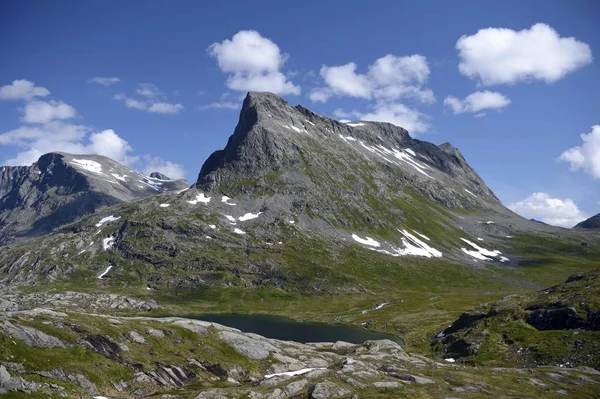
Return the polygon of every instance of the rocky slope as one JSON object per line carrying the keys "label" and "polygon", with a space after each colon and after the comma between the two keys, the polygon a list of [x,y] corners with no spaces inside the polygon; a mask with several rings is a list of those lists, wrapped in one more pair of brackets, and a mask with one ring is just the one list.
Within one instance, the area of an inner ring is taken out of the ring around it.
{"label": "rocky slope", "polygon": [[213,323],[173,317],[165,318],[103,316],[78,313],[68,314],[44,309],[8,312],[0,323],[0,393],[12,393],[14,397],[99,397],[124,398],[157,397],[209,399],[232,398],[272,399],[295,398],[327,399],[332,398],[453,397],[469,398],[484,397],[591,397],[600,383],[600,372],[589,368],[567,369],[556,367],[525,369],[496,368],[490,371],[453,364],[451,359],[439,362],[408,353],[398,344],[388,340],[368,341],[360,345],[341,342],[304,344],[270,339]]}
{"label": "rocky slope", "polygon": [[547,365],[558,365],[562,366],[585,365],[600,369],[600,281],[598,277],[600,270],[570,276],[565,282],[532,294],[520,296],[510,296],[500,301],[474,309],[461,315],[452,325],[440,333],[434,340],[434,346],[444,351],[446,355],[479,363],[496,363],[532,366]]}
{"label": "rocky slope", "polygon": [[577,224],[574,228],[596,229],[600,228],[600,213],[587,219]]}
{"label": "rocky slope", "polygon": [[48,233],[53,229],[76,220],[102,207],[146,197],[173,190],[180,190],[188,186],[184,180],[166,180],[164,176],[158,178],[145,176],[106,157],[94,155],[74,155],[62,153],[50,153],[44,155],[35,163],[29,167],[2,167],[0,173],[0,245],[14,237],[32,236]]}

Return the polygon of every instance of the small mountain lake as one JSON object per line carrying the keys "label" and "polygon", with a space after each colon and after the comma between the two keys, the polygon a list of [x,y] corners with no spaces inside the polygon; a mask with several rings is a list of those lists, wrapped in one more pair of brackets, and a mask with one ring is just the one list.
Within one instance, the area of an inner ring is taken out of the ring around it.
{"label": "small mountain lake", "polygon": [[205,314],[189,318],[205,321],[212,322],[238,329],[244,332],[255,333],[273,339],[292,341],[303,343],[316,342],[328,342],[343,341],[358,344],[371,340],[389,339],[402,345],[402,340],[398,337],[392,335],[370,331],[357,327],[348,325],[320,323],[312,322],[301,322],[280,316],[245,314]]}

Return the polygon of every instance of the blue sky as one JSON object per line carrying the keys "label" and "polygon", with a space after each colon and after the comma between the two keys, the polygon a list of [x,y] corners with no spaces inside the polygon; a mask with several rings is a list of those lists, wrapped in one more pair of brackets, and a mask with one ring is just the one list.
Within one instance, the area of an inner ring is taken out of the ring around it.
{"label": "blue sky", "polygon": [[494,2],[464,1],[382,1],[377,3],[341,1],[263,2],[133,1],[9,1],[0,4],[0,164],[28,163],[44,152],[54,150],[95,152],[108,155],[143,171],[156,169],[194,181],[206,156],[225,144],[236,123],[242,97],[247,89],[276,91],[293,104],[302,104],[319,113],[339,119],[367,119],[391,121],[407,128],[414,137],[440,144],[450,140],[504,202],[523,215],[566,226],[600,211],[600,126],[600,78],[600,67],[596,58],[600,51],[600,3],[593,1],[516,1]]}

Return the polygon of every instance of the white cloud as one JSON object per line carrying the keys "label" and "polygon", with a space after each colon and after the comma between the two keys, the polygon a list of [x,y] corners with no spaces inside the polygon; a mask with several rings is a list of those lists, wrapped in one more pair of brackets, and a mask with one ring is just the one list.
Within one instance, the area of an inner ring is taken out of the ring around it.
{"label": "white cloud", "polygon": [[128,97],[124,94],[122,93],[118,93],[120,94],[116,94],[113,98],[116,100],[121,101],[125,104],[126,107],[141,110],[145,110],[149,107],[148,106],[145,102]]}
{"label": "white cloud", "polygon": [[84,146],[85,153],[92,153],[106,156],[113,159],[126,164],[130,164],[136,161],[138,157],[134,157],[128,154],[133,151],[133,149],[128,142],[119,136],[112,129],[108,129],[90,135],[88,144]]}
{"label": "white cloud", "polygon": [[355,63],[351,62],[345,65],[329,67],[323,66],[320,71],[321,76],[333,94],[370,99],[372,94],[372,83],[367,76],[355,73],[357,67]]}
{"label": "white cloud", "polygon": [[148,109],[148,111],[153,113],[168,114],[175,114],[184,109],[183,105],[179,104],[174,104],[163,102],[159,102],[157,103],[153,103]]}
{"label": "white cloud", "polygon": [[587,219],[587,215],[581,211],[573,200],[569,198],[562,199],[556,198],[552,198],[548,193],[538,192],[532,194],[524,200],[508,205],[508,208],[528,219],[532,218],[543,222],[552,225],[564,227],[572,227],[583,220]]}
{"label": "white cloud", "polygon": [[559,156],[558,160],[569,162],[571,166],[571,170],[575,171],[581,169],[590,175],[595,179],[600,179],[600,125],[594,125],[590,133],[580,135],[583,142],[580,146],[573,147],[565,151]]}
{"label": "white cloud", "polygon": [[429,128],[427,121],[428,116],[414,109],[412,109],[400,103],[390,103],[381,101],[375,104],[372,111],[365,113],[357,111],[353,111],[347,112],[341,109],[337,109],[333,112],[335,116],[346,119],[351,118],[358,120],[382,122],[387,122],[403,128],[410,132],[413,136],[419,133],[426,132]]}
{"label": "white cloud", "polygon": [[162,96],[162,93],[159,88],[155,85],[151,83],[140,83],[137,88],[136,91],[137,94],[147,98],[154,98]]}
{"label": "white cloud", "polygon": [[[16,147],[18,151],[15,156],[2,162],[7,165],[29,165],[37,161],[41,155],[50,152],[63,152],[77,154],[97,154],[109,157],[117,161],[131,166],[137,163],[139,158],[133,154],[133,149],[129,143],[112,129],[97,131],[85,125],[76,125],[65,121],[77,115],[76,109],[59,101],[50,100],[48,101],[32,101],[27,103],[23,109],[24,115],[21,119],[25,124],[15,129],[0,134],[0,146],[9,146]],[[14,91],[8,91],[12,98],[31,98],[42,95],[44,91],[36,90],[32,83],[28,90]],[[177,164],[167,161],[160,160],[159,166],[168,167],[177,172]],[[147,163],[160,158],[145,158]],[[164,113],[168,108],[160,109],[161,105],[156,108]],[[15,87],[23,87],[18,83]]]}
{"label": "white cloud", "polygon": [[174,163],[169,161],[166,161],[159,157],[154,157],[147,155],[143,157],[146,163],[143,171],[147,176],[153,172],[158,172],[163,174],[171,179],[181,179],[185,178],[185,170],[181,164]]}
{"label": "white cloud", "polygon": [[93,153],[106,156],[126,164],[134,163],[137,158],[130,155],[132,148],[127,142],[110,129],[98,132],[93,132],[87,126],[69,124],[61,121],[53,121],[45,124],[33,126],[25,126],[0,134],[0,145],[14,145],[23,149],[14,157],[5,161],[6,165],[29,165],[35,162],[42,154],[58,151],[79,154]]}
{"label": "white cloud", "polygon": [[61,120],[70,119],[76,116],[76,110],[71,106],[62,102],[56,101],[33,101],[26,104],[24,111],[23,121],[26,123],[47,123],[53,120]]}
{"label": "white cloud", "polygon": [[30,100],[36,97],[44,97],[49,95],[50,91],[43,87],[35,86],[35,83],[27,80],[22,79],[20,80],[14,80],[11,84],[0,87],[0,99],[7,100]]}
{"label": "white cloud", "polygon": [[[500,93],[485,90],[487,91],[478,91],[470,94],[463,100],[453,96],[448,96],[444,101],[444,105],[449,106],[454,114],[458,114],[467,112],[478,113],[481,111],[489,109],[501,109],[507,107],[511,102],[508,98]],[[480,114],[475,115],[478,117],[484,116]]]}
{"label": "white cloud", "polygon": [[149,84],[140,84],[137,89],[136,92],[144,98],[140,99],[132,98],[127,96],[123,93],[116,94],[113,98],[124,103],[127,108],[130,108],[154,113],[165,114],[176,114],[183,110],[184,106],[178,103],[176,104],[157,100],[160,98],[164,98],[159,90],[155,85]]}
{"label": "white cloud", "polygon": [[282,95],[287,94],[300,94],[301,88],[293,84],[280,70],[289,56],[281,53],[279,48],[275,43],[252,30],[237,32],[231,40],[227,39],[220,43],[213,43],[207,50],[210,56],[216,58],[221,71],[229,74],[226,84],[230,89],[240,91],[268,91]]}
{"label": "white cloud", "polygon": [[549,25],[538,23],[527,29],[519,31],[503,28],[493,28],[481,29],[475,35],[461,37],[456,44],[460,59],[459,68],[460,73],[472,79],[476,79],[484,85],[505,84],[512,84],[522,81],[540,80],[549,83],[559,80],[568,74],[592,62],[592,53],[588,44],[578,41],[573,37],[563,38]]}
{"label": "white cloud", "polygon": [[92,83],[99,84],[105,86],[109,86],[120,82],[120,79],[116,77],[95,77],[88,79],[87,83]]}
{"label": "white cloud", "polygon": [[391,101],[401,98],[411,98],[423,103],[435,103],[435,97],[432,91],[423,87],[427,82],[430,72],[426,57],[417,54],[409,56],[400,57],[389,54],[376,60],[373,64],[369,66],[367,74],[360,74],[356,72],[357,66],[354,62],[338,66],[322,66],[320,74],[325,84],[324,87],[313,89],[310,95],[311,100],[315,102],[325,102],[333,96],[345,96],[358,98]]}
{"label": "white cloud", "polygon": [[214,102],[207,105],[200,106],[199,108],[200,110],[217,109],[230,109],[234,110],[242,108],[240,107],[242,106],[231,101],[221,101],[219,102]]}

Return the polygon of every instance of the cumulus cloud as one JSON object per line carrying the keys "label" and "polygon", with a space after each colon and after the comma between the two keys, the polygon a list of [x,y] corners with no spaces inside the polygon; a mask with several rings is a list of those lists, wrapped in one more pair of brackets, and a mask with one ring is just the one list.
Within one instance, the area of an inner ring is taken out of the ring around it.
{"label": "cumulus cloud", "polygon": [[100,84],[101,85],[105,86],[109,86],[120,82],[120,79],[117,77],[95,77],[88,79],[88,83]]}
{"label": "cumulus cloud", "polygon": [[423,87],[427,82],[430,72],[426,57],[417,54],[409,56],[400,57],[389,54],[376,60],[373,64],[369,66],[366,74],[356,73],[357,65],[353,62],[344,65],[334,66],[321,66],[320,75],[326,85],[312,90],[310,97],[313,102],[325,102],[334,96],[344,96],[367,99],[374,99],[386,101],[391,101],[401,98],[411,98],[423,103],[435,103],[435,97],[432,91]]}
{"label": "cumulus cloud", "polygon": [[583,143],[579,146],[576,146],[566,150],[558,157],[559,161],[565,161],[570,163],[571,170],[574,171],[581,169],[590,175],[595,179],[600,179],[600,125],[594,125],[590,133],[580,135]]}
{"label": "cumulus cloud", "polygon": [[35,162],[42,154],[58,151],[79,154],[92,153],[107,156],[121,163],[130,164],[138,159],[131,155],[132,149],[128,142],[119,136],[111,129],[95,132],[87,126],[70,124],[62,121],[53,121],[48,123],[34,126],[22,126],[16,129],[0,134],[0,145],[12,145],[22,148],[14,157],[3,162],[8,165],[29,165]]}
{"label": "cumulus cloud", "polygon": [[199,108],[200,110],[217,109],[228,109],[235,110],[240,108],[240,105],[235,103],[231,101],[221,101],[219,102],[214,102],[207,105],[200,106]]}
{"label": "cumulus cloud", "polygon": [[343,118],[342,122],[349,119],[382,122],[387,122],[403,128],[410,132],[413,136],[419,133],[425,132],[430,128],[427,122],[428,116],[414,109],[412,109],[400,103],[379,102],[375,104],[370,112],[366,112],[352,111],[348,112],[341,109],[337,109],[333,112],[336,117]]}
{"label": "cumulus cloud", "polygon": [[444,104],[450,108],[454,114],[467,113],[465,112],[475,113],[479,113],[475,116],[479,117],[483,116],[480,111],[491,109],[495,109],[498,110],[507,107],[511,102],[508,98],[500,93],[485,90],[487,91],[478,91],[470,94],[463,100],[453,96],[449,96],[444,100]]}
{"label": "cumulus cloud", "polygon": [[[97,130],[87,126],[68,122],[67,120],[77,115],[75,108],[62,102],[53,100],[43,101],[33,100],[26,103],[21,120],[23,124],[19,127],[0,134],[0,146],[8,146],[15,147],[17,151],[15,156],[0,163],[8,165],[29,165],[37,161],[41,155],[50,152],[64,152],[78,154],[97,154],[107,156],[119,162],[132,166],[138,163],[139,157],[133,154],[133,149],[129,143],[112,129]],[[38,96],[46,95],[47,90],[41,91],[33,85],[13,84],[12,87],[18,87],[20,91],[16,91],[12,89],[4,92],[10,94],[10,98],[30,100]],[[176,172],[178,165],[168,161],[161,160],[159,166],[170,167]],[[143,158],[148,164],[152,160],[155,164],[159,158]],[[167,108],[154,112],[169,112]],[[24,90],[25,85],[30,89]]]}
{"label": "cumulus cloud", "polygon": [[561,199],[552,197],[548,194],[543,192],[538,192],[532,194],[524,200],[508,205],[508,208],[528,219],[532,218],[543,222],[552,225],[564,227],[572,227],[588,217],[585,213],[581,211],[573,200],[569,198]]}
{"label": "cumulus cloud", "polygon": [[503,28],[488,28],[479,30],[476,34],[469,36],[464,35],[457,41],[456,46],[460,60],[458,68],[461,74],[478,81],[485,86],[500,84],[512,84],[522,81],[529,81],[538,80],[550,83],[560,80],[568,74],[592,62],[592,53],[588,44],[578,41],[573,37],[563,38],[553,28],[546,24],[538,23],[527,29],[519,31]]}
{"label": "cumulus cloud", "polygon": [[238,91],[268,91],[282,95],[289,94],[298,95],[301,91],[300,86],[295,85],[280,71],[288,58],[287,54],[282,54],[278,46],[271,40],[262,36],[258,32],[251,30],[244,30],[235,34],[231,40],[227,39],[221,42],[214,42],[207,50],[209,55],[216,59],[221,71],[229,74],[226,84],[230,89]]}
{"label": "cumulus cloud", "polygon": [[153,103],[147,110],[152,113],[169,114],[175,114],[184,109],[183,105],[179,104],[175,104],[163,102],[159,102],[157,103]]}
{"label": "cumulus cloud", "polygon": [[174,163],[163,159],[159,157],[154,157],[149,155],[145,155],[144,159],[146,163],[143,172],[148,175],[154,172],[158,172],[163,174],[171,179],[181,179],[185,178],[185,171],[184,167],[180,164]]}
{"label": "cumulus cloud", "polygon": [[60,101],[33,101],[25,104],[23,120],[26,123],[47,123],[53,120],[61,120],[70,119],[76,116],[76,112],[73,107]]}
{"label": "cumulus cloud", "polygon": [[22,79],[20,80],[14,80],[11,84],[0,87],[0,99],[7,100],[30,100],[36,97],[45,97],[49,95],[50,91],[43,87],[35,86],[35,83],[27,80]]}
{"label": "cumulus cloud", "polygon": [[158,97],[162,95],[162,93],[159,88],[155,85],[151,83],[140,83],[137,88],[136,91],[137,94],[147,98],[154,98]]}
{"label": "cumulus cloud", "polygon": [[116,100],[123,102],[126,107],[129,108],[145,111],[152,113],[167,114],[176,114],[183,110],[184,106],[178,103],[170,103],[165,101],[166,97],[160,89],[156,85],[149,83],[140,83],[136,89],[136,93],[140,98],[129,97],[123,93],[119,93],[112,97]]}

